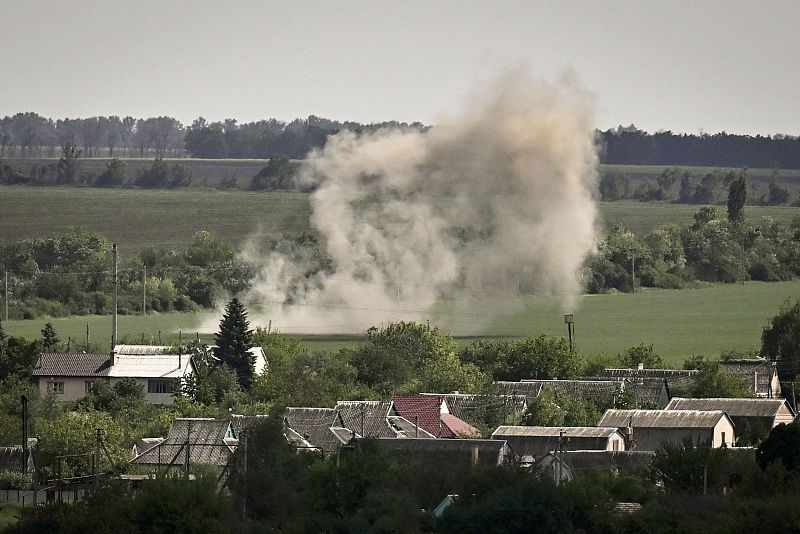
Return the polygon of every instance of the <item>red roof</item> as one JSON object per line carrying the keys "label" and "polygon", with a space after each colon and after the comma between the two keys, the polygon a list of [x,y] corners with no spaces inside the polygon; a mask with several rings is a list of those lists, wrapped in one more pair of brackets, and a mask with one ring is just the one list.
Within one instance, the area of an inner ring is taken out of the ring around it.
{"label": "red roof", "polygon": [[414,423],[416,416],[420,427],[434,436],[442,438],[456,438],[462,435],[479,435],[479,431],[464,421],[450,414],[441,414],[441,408],[444,398],[440,396],[430,395],[414,395],[410,396],[395,396],[392,400],[395,413]]}

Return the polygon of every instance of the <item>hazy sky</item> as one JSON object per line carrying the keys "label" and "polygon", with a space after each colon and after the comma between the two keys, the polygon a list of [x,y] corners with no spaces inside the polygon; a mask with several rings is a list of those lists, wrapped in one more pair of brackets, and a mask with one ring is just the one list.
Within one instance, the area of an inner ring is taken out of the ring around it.
{"label": "hazy sky", "polygon": [[800,2],[740,1],[506,1],[254,1],[70,1],[0,0],[0,116],[31,110],[50,117],[85,117],[97,115],[174,116],[186,124],[201,115],[212,121],[232,117],[244,122],[271,117],[285,120],[310,115],[366,122],[390,120],[436,122],[441,113],[457,109],[471,87],[511,65],[524,64],[550,80],[570,70],[597,98],[597,126],[603,129],[631,123],[648,130],[800,134]]}

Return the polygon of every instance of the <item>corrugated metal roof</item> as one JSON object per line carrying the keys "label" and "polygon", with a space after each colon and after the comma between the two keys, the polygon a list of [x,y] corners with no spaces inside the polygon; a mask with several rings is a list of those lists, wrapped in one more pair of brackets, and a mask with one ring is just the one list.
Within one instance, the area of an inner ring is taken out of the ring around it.
{"label": "corrugated metal roof", "polygon": [[650,428],[712,428],[726,415],[720,410],[709,411],[687,410],[624,410],[608,409],[596,426],[625,428],[630,423],[633,427]]}
{"label": "corrugated metal roof", "polygon": [[518,382],[507,382],[499,381],[494,383],[503,393],[512,394],[523,394],[530,398],[538,398],[543,388],[549,388],[570,395],[575,395],[585,399],[610,399],[624,387],[622,380],[525,380]]}
{"label": "corrugated metal roof", "polygon": [[179,378],[186,375],[190,367],[190,356],[173,354],[143,355],[118,354],[114,358],[114,363],[106,374],[110,377],[164,378]]}
{"label": "corrugated metal roof", "polygon": [[473,458],[477,450],[478,462],[490,465],[498,465],[504,463],[511,452],[506,442],[502,440],[470,439],[415,439],[411,438],[405,439],[380,438],[375,440],[381,448],[400,452],[407,452],[417,454],[425,454],[444,455],[448,458],[455,458],[459,457],[469,459]]}
{"label": "corrugated metal roof", "polygon": [[420,427],[424,429],[431,434],[438,437],[452,438],[457,437],[446,425],[442,424],[441,416],[441,406],[444,398],[438,396],[418,395],[410,396],[396,396],[392,398],[394,414],[404,417],[410,421],[416,421]]}
{"label": "corrugated metal roof", "polygon": [[386,401],[338,401],[335,408],[340,415],[345,427],[355,431],[363,437],[397,437],[397,432],[388,424],[387,417],[392,402]]}
{"label": "corrugated metal roof", "polygon": [[618,427],[556,427],[534,426],[512,426],[500,426],[492,433],[492,437],[502,439],[511,436],[538,436],[559,437],[563,430],[565,437],[575,437],[608,438],[619,433]]}
{"label": "corrugated metal roof", "polygon": [[606,368],[600,374],[603,376],[618,378],[664,378],[669,379],[692,378],[700,372],[698,370],[670,369],[660,369],[648,368],[644,369],[622,368]]}
{"label": "corrugated metal roof", "polygon": [[94,377],[108,376],[110,361],[110,354],[76,353],[42,353],[33,371],[32,376],[61,376]]}
{"label": "corrugated metal roof", "polygon": [[791,413],[791,409],[785,399],[743,398],[684,398],[674,397],[664,409],[671,410],[722,410],[732,417],[776,417],[783,406]]}
{"label": "corrugated metal roof", "polygon": [[341,442],[330,429],[345,426],[337,410],[330,408],[287,407],[284,413],[285,424],[313,446],[322,449],[326,453],[335,451],[341,446]]}
{"label": "corrugated metal roof", "polygon": [[444,426],[445,426],[456,436],[461,438],[466,437],[480,437],[481,435],[480,431],[476,428],[452,414],[446,413],[441,413],[440,417]]}
{"label": "corrugated metal roof", "polygon": [[238,441],[225,438],[231,436],[235,437],[229,421],[205,418],[175,418],[172,423],[167,438],[136,457],[131,463],[139,465],[184,465],[186,451],[185,444],[189,441],[189,457],[191,463],[205,463],[222,466],[228,463],[238,443]]}
{"label": "corrugated metal roof", "polygon": [[141,345],[119,344],[114,346],[113,352],[116,354],[137,355],[159,355],[168,353],[172,347],[161,345]]}
{"label": "corrugated metal roof", "polygon": [[511,416],[523,412],[527,407],[527,397],[523,394],[512,395],[506,394],[488,395],[466,394],[449,394],[421,393],[421,395],[430,395],[444,398],[451,414],[472,425],[481,424],[486,424],[487,419],[495,421],[503,421],[506,416]]}

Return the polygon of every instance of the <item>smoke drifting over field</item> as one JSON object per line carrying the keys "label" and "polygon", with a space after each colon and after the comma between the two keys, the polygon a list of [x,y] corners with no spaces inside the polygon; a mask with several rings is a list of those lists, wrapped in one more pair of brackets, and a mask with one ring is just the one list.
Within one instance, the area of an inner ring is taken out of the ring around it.
{"label": "smoke drifting over field", "polygon": [[[323,249],[332,262],[330,268],[308,276],[312,260],[295,251],[276,252],[260,261],[260,270],[250,298],[263,304],[266,313],[256,321],[272,320],[275,327],[288,332],[357,332],[380,322],[429,319],[431,306],[442,299],[450,301],[449,309],[470,315],[472,325],[478,317],[491,322],[491,311],[470,306],[471,299],[500,295],[510,307],[519,291],[559,296],[566,311],[573,308],[581,291],[580,271],[585,258],[594,251],[597,213],[593,193],[596,188],[596,164],[590,96],[570,79],[548,84],[523,71],[513,71],[477,92],[460,115],[447,118],[428,131],[383,130],[365,136],[344,131],[329,139],[324,149],[312,154],[299,174],[302,184],[314,188],[312,226],[320,233]],[[438,323],[456,332],[465,330],[458,322],[435,316]]]}

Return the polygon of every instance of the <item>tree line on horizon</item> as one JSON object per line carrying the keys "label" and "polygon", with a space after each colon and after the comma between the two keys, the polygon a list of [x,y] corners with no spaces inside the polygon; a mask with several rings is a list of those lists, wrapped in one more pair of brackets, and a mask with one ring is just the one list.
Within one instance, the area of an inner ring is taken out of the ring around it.
{"label": "tree line on horizon", "polygon": [[[259,159],[282,157],[297,159],[306,157],[310,151],[323,147],[328,137],[344,129],[360,133],[390,127],[424,131],[429,127],[419,122],[405,123],[394,121],[367,124],[351,121],[339,121],[313,116],[287,122],[272,118],[239,124],[235,119],[211,122],[200,116],[188,126],[169,116],[142,118],[112,116],[55,119],[43,117],[32,111],[0,118],[0,158],[21,158],[58,157],[63,147],[71,145],[80,149],[83,157],[171,157]],[[800,169],[800,137],[782,134],[753,136],[721,132],[713,134],[690,134],[661,131],[650,133],[631,125],[596,132],[600,162],[604,164],[635,165],[671,165]]]}

